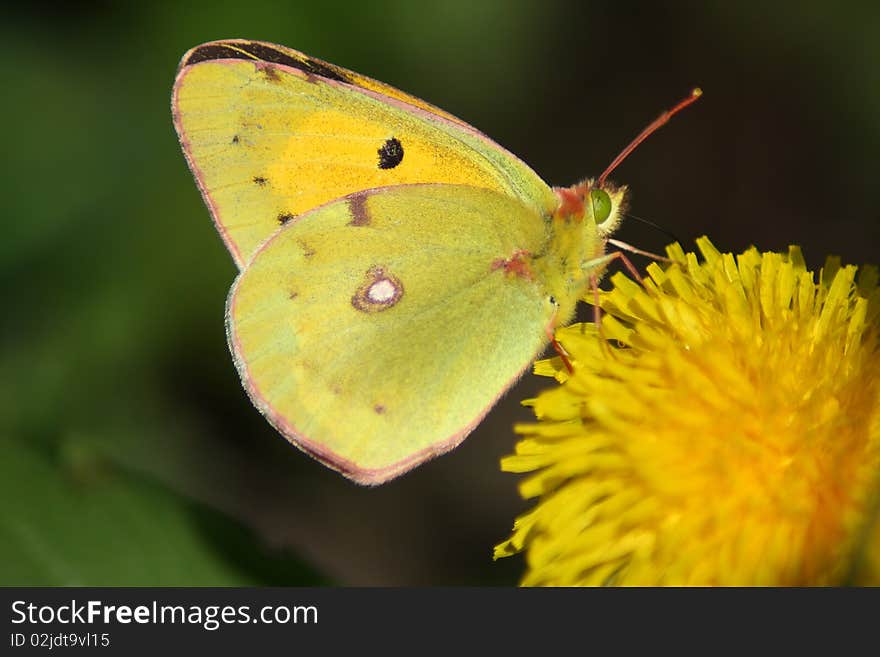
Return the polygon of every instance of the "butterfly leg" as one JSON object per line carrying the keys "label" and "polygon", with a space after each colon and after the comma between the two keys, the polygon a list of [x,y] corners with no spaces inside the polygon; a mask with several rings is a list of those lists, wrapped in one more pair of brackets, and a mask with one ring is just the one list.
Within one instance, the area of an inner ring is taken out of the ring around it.
{"label": "butterfly leg", "polygon": [[590,275],[590,285],[593,296],[593,315],[594,323],[598,331],[601,345],[605,348],[607,348],[607,340],[602,328],[601,315],[599,288],[598,284],[599,280],[598,276],[595,273]]}
{"label": "butterfly leg", "polygon": [[560,343],[555,338],[555,334],[554,330],[555,322],[551,322],[545,329],[547,337],[549,338],[550,343],[561,359],[569,374],[573,374],[574,370],[573,366],[569,358],[567,353]]}
{"label": "butterfly leg", "polygon": [[[640,285],[644,284],[641,276],[631,261],[625,255],[622,251],[616,251],[586,264],[594,269],[601,267],[602,269],[614,260],[619,259],[633,277]],[[590,276],[590,286],[593,296],[593,308],[594,322],[597,328],[601,343],[606,349],[608,346],[608,342],[602,327],[599,288],[599,275],[594,271]],[[653,255],[636,249],[635,252],[645,255]],[[618,245],[615,240],[615,245]]]}
{"label": "butterfly leg", "polygon": [[622,251],[615,251],[607,256],[609,262],[619,259],[636,281],[641,285],[643,285],[643,279],[631,261],[626,257]]}

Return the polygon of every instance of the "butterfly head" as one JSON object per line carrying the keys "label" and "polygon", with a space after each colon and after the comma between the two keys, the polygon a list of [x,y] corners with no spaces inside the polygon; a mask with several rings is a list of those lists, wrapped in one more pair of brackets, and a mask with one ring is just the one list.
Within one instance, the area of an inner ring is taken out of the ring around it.
{"label": "butterfly head", "polygon": [[615,231],[622,220],[627,208],[628,190],[627,186],[618,186],[610,182],[599,182],[593,179],[588,179],[571,187],[554,189],[558,199],[558,204],[554,217],[559,220],[571,222],[582,222],[591,229],[595,228],[601,238],[605,238]]}

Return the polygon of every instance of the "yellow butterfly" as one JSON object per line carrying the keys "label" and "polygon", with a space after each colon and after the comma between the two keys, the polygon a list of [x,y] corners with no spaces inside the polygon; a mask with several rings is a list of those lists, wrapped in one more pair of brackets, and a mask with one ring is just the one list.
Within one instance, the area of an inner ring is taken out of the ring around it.
{"label": "yellow butterfly", "polygon": [[172,113],[183,151],[220,233],[240,270],[227,301],[227,336],[235,364],[254,404],[288,441],[362,485],[382,483],[459,444],[551,340],[554,327],[571,321],[577,302],[615,254],[606,254],[606,242],[623,217],[627,191],[606,181],[606,176],[639,141],[699,95],[699,90],[650,125],[598,180],[587,180],[570,188],[551,188],[524,163],[472,127],[436,107],[382,83],[283,46],[247,40],[224,40],[196,46],[182,57],[173,91]]}

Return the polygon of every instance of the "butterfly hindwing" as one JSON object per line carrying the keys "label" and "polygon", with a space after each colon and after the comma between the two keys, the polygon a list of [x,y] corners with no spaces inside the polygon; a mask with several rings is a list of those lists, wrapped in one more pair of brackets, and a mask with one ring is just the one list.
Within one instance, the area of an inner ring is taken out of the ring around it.
{"label": "butterfly hindwing", "polygon": [[390,187],[357,193],[309,212],[279,231],[258,250],[231,290],[227,311],[228,334],[236,365],[255,404],[281,432],[296,445],[361,483],[380,483],[460,443],[545,344],[545,329],[554,313],[542,281],[512,274],[498,264],[513,253],[539,250],[545,241],[545,220],[536,210],[507,195],[476,187],[439,184]]}
{"label": "butterfly hindwing", "polygon": [[240,40],[210,43],[193,49],[183,57],[171,101],[175,122],[186,156],[217,225],[239,268],[245,265],[258,246],[282,225],[324,203],[359,190],[399,184],[428,183],[468,184],[506,194],[541,213],[550,213],[556,201],[550,189],[528,166],[474,129],[437,108],[386,85],[287,48],[264,43]]}

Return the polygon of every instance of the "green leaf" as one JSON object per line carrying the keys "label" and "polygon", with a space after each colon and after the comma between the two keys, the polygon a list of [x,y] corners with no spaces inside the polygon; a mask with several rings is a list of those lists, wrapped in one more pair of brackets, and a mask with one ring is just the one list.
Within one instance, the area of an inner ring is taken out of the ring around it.
{"label": "green leaf", "polygon": [[61,585],[88,586],[239,586],[256,584],[253,579],[219,555],[210,537],[195,520],[197,509],[166,490],[147,481],[122,477],[119,473],[89,472],[78,478],[75,470],[64,471],[43,454],[18,441],[2,439],[0,443],[0,584],[34,586]]}

